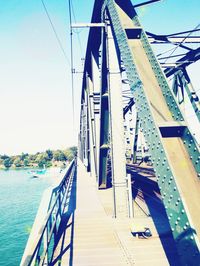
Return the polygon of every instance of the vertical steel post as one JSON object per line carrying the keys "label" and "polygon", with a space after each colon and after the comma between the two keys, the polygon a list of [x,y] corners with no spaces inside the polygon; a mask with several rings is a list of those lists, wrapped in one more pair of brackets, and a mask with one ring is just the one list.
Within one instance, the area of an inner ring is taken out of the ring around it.
{"label": "vertical steel post", "polygon": [[108,93],[108,74],[107,69],[108,71],[107,62],[107,48],[106,31],[103,27],[102,32],[102,52],[101,73],[101,81],[100,102],[100,125],[99,130],[100,134],[99,139],[99,150],[98,171],[98,184],[99,188],[106,188],[108,183],[107,176],[107,168],[108,152],[110,147],[109,138],[109,114]]}
{"label": "vertical steel post", "polygon": [[96,166],[96,148],[95,133],[94,120],[93,95],[93,83],[89,76],[87,76],[87,92],[88,110],[88,117],[89,135],[89,142],[90,156],[91,168],[90,166],[91,175],[94,177],[96,177],[97,173]]}
{"label": "vertical steel post", "polygon": [[99,140],[100,136],[99,132],[100,120],[100,81],[99,60],[99,52],[98,55],[91,55],[91,62],[92,72],[93,92],[93,96],[91,104],[91,108],[93,113],[93,117],[94,119],[92,125],[93,123],[94,135],[94,152],[95,156],[96,172],[96,180],[98,180],[98,170],[99,150]]}
{"label": "vertical steel post", "polygon": [[113,188],[114,198],[114,217],[123,217],[127,216],[127,209],[126,176],[126,164],[125,151],[124,128],[123,114],[122,95],[122,87],[121,74],[119,66],[118,58],[113,36],[110,25],[107,28],[108,37],[107,38],[108,67],[109,79],[108,87],[109,97],[109,105],[110,123],[111,155],[112,177]]}
{"label": "vertical steel post", "polygon": [[133,204],[132,191],[131,176],[129,173],[127,176],[127,186],[128,200],[129,214],[129,218],[133,218],[134,213],[133,212]]}
{"label": "vertical steel post", "polygon": [[139,123],[139,119],[137,113],[136,115],[135,127],[134,138],[133,153],[133,162],[136,163],[137,159],[137,151],[138,139]]}

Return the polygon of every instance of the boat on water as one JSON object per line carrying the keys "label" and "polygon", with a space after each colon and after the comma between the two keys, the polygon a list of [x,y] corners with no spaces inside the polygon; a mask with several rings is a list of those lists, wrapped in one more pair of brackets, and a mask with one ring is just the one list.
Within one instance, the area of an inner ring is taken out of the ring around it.
{"label": "boat on water", "polygon": [[36,169],[28,171],[29,174],[31,174],[31,177],[34,178],[38,178],[45,174],[46,173],[46,169],[45,168],[43,169],[38,169],[34,170]]}

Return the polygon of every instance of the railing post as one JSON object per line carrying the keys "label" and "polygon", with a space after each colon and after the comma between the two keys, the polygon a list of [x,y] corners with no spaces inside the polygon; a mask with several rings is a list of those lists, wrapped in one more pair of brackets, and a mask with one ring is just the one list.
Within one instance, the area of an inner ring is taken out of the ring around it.
{"label": "railing post", "polygon": [[132,193],[132,189],[131,178],[131,174],[128,174],[127,177],[127,185],[128,201],[129,217],[129,218],[133,218],[134,214],[133,206]]}
{"label": "railing post", "polygon": [[48,222],[47,225],[46,229],[44,233],[43,239],[44,243],[43,242],[44,247],[44,251],[46,251],[44,254],[45,257],[43,261],[44,261],[44,265],[48,265]]}

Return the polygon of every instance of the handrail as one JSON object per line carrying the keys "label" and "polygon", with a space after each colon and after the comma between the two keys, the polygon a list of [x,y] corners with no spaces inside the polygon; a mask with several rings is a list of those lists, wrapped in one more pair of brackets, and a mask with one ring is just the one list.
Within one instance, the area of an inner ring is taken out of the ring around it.
{"label": "handrail", "polygon": [[[54,240],[61,221],[61,218],[65,208],[65,203],[69,195],[72,182],[74,175],[76,161],[74,159],[63,174],[60,181],[52,187],[49,188],[44,191],[42,198],[35,220],[21,261],[20,266],[44,265],[44,263],[48,265],[49,258],[51,259],[52,255],[50,246],[53,241]],[[54,235],[54,239],[52,238]]]}

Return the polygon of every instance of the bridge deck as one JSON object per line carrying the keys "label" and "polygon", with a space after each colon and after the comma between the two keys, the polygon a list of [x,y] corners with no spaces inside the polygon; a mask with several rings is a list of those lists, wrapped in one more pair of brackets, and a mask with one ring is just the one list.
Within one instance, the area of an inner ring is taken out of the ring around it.
{"label": "bridge deck", "polygon": [[[86,171],[82,163],[78,161],[77,177],[75,179],[71,189],[71,197],[68,203],[66,214],[63,218],[62,227],[59,233],[59,239],[57,242],[52,265],[83,265],[88,266],[92,265],[96,266],[101,265],[153,265],[169,265],[169,261],[161,243],[161,241],[156,230],[152,218],[137,215],[137,209],[135,213],[136,217],[132,222],[127,218],[120,220],[112,218],[112,189],[97,191],[95,183],[92,178]],[[150,227],[153,235],[150,239],[140,239],[132,236],[130,229],[131,222]],[[172,239],[169,238],[165,243],[171,251],[172,255],[174,253]]]}

